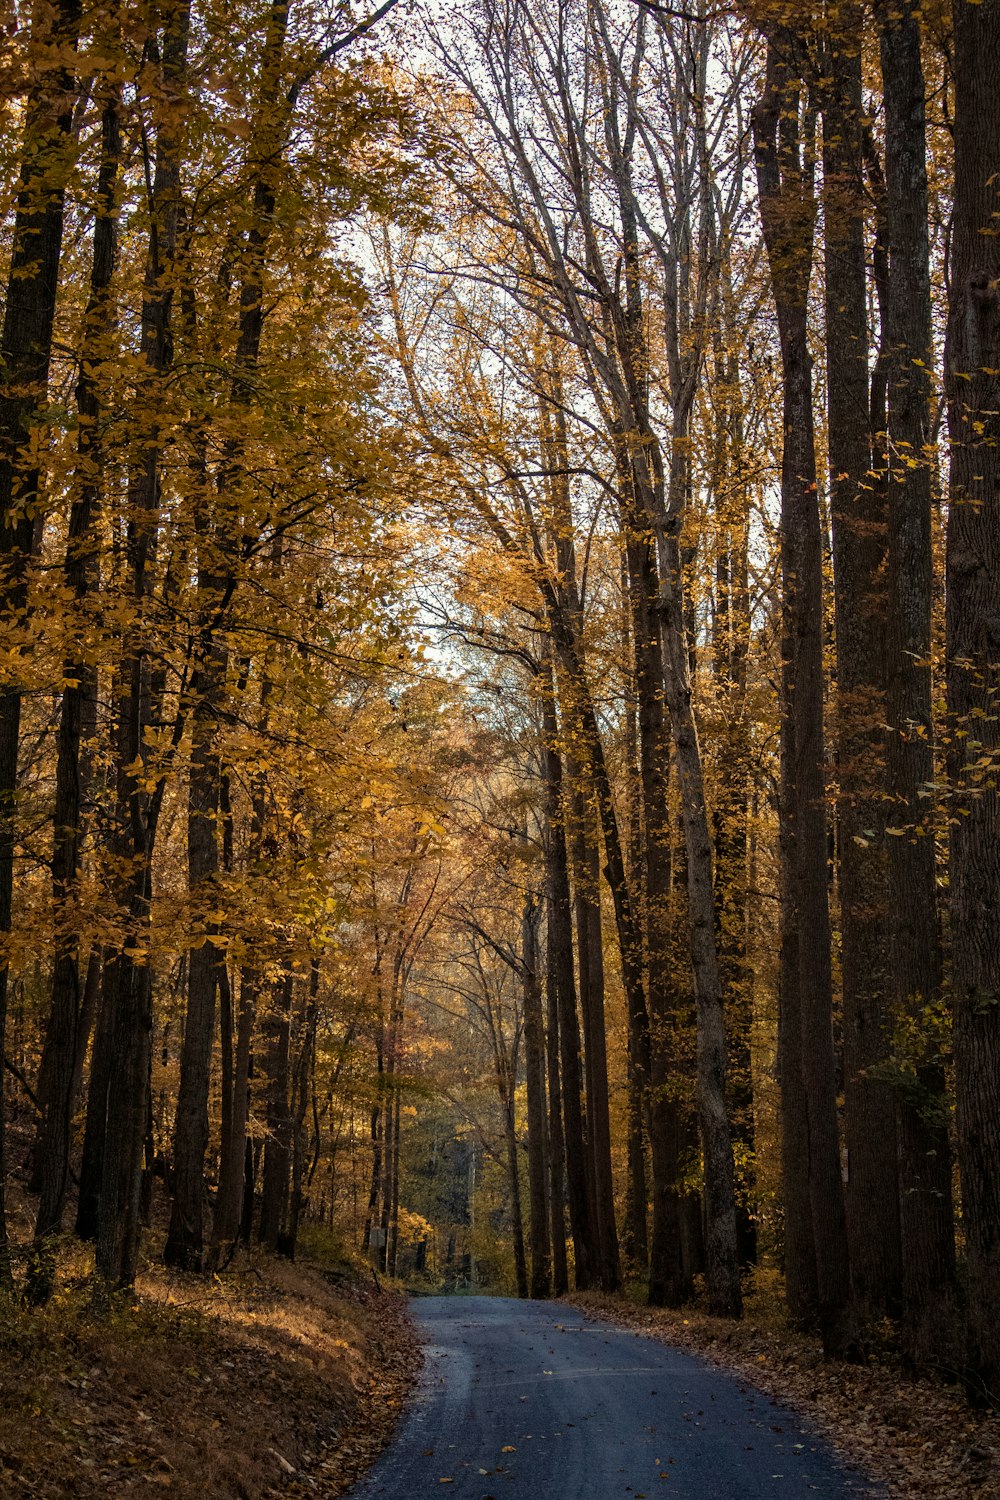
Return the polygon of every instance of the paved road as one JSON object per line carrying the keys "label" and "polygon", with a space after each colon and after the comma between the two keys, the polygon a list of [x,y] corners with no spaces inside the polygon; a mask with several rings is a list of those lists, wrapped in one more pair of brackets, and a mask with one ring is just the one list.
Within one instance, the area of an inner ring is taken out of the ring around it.
{"label": "paved road", "polygon": [[442,1297],[418,1300],[413,1307],[426,1344],[424,1370],[412,1408],[370,1476],[350,1493],[353,1500],[421,1500],[434,1494],[452,1500],[687,1500],[843,1500],[878,1493],[844,1469],[801,1419],[700,1359],[650,1339],[588,1320],[568,1306],[485,1297]]}

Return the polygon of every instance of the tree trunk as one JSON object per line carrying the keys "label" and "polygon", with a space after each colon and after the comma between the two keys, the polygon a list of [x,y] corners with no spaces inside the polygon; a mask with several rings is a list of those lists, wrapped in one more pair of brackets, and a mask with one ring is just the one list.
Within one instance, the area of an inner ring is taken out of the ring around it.
{"label": "tree trunk", "polygon": [[885,488],[874,473],[868,415],[868,359],[865,203],[862,157],[861,9],[851,4],[841,11],[830,41],[829,80],[823,113],[828,447],[834,558],[837,681],[838,839],[843,998],[845,1129],[848,1167],[845,1197],[853,1291],[860,1310],[876,1316],[899,1308],[901,1260],[895,1102],[885,1071],[890,1042],[887,1010],[885,820],[878,770],[884,759],[886,597],[884,579],[886,540]]}
{"label": "tree trunk", "polygon": [[[559,1018],[557,1030],[562,1091],[567,1192],[574,1257],[574,1279],[577,1290],[589,1289],[597,1273],[596,1248],[593,1242],[592,1202],[587,1182],[587,1149],[580,1036],[572,945],[572,916],[565,820],[565,797],[555,698],[555,681],[551,672],[542,694],[547,842],[546,849],[546,903],[548,999],[550,1019],[550,1050],[553,1044],[553,1013]],[[550,1104],[555,1107],[550,1083]],[[554,1213],[556,1186],[553,1180]]]}
{"label": "tree trunk", "polygon": [[385,1069],[383,1077],[384,1101],[382,1114],[383,1132],[381,1206],[380,1226],[382,1234],[380,1262],[384,1271],[389,1273],[391,1223],[394,1192],[398,1181],[398,1142],[397,1119],[399,1101],[397,1075],[402,1033],[402,977],[398,961],[394,967],[385,1052]]}
{"label": "tree trunk", "polygon": [[[304,1128],[314,1071],[320,975],[320,962],[317,957],[311,961],[308,994],[300,1027],[300,1042],[294,1077],[293,1137],[291,1187],[285,1253],[294,1259],[300,1222],[307,1205],[306,1159],[307,1140]],[[397,1174],[390,1233],[389,1274],[395,1276],[398,1233],[398,1178]],[[398,1154],[398,1111],[397,1107],[396,1133]]]}
{"label": "tree trunk", "polygon": [[954,0],[955,134],[955,187],[947,357],[951,475],[947,566],[948,702],[950,721],[949,774],[957,814],[951,818],[951,912],[957,1129],[966,1247],[968,1388],[978,1401],[1000,1405],[1000,1037],[1000,959],[996,938],[996,915],[1000,907],[1000,820],[996,778],[1000,746],[1000,413],[1000,167],[1000,4]]}
{"label": "tree trunk", "polygon": [[540,912],[535,896],[526,893],[522,914],[522,950],[521,954],[527,1108],[529,1184],[530,1292],[531,1298],[545,1298],[551,1295],[551,1259],[546,1165],[548,1154],[546,1119],[544,1030],[542,1013],[537,930]]}
{"label": "tree trunk", "polygon": [[[244,1201],[246,1187],[245,1148],[250,1105],[250,1080],[252,1068],[252,1045],[260,987],[260,974],[251,964],[244,964],[241,971],[239,1013],[228,1089],[223,1080],[222,1127],[220,1147],[219,1178],[207,1268],[216,1270],[225,1246],[236,1244],[245,1210],[252,1216],[252,1186],[249,1206]],[[246,858],[247,867],[253,869],[260,859],[267,811],[267,787],[263,770],[253,776],[250,795],[251,811]],[[233,871],[233,820],[229,770],[223,772],[220,787],[220,807],[223,819],[223,864],[227,875]],[[261,733],[267,729],[271,682],[265,671],[260,687],[259,726]],[[232,1048],[232,997],[228,970],[223,962],[219,975],[229,1016],[230,1044]],[[237,697],[245,693],[249,679],[248,663],[244,661],[239,672]]]}
{"label": "tree trunk", "polygon": [[107,1097],[114,1060],[111,1049],[112,1001],[112,972],[109,958],[104,965],[101,982],[101,991],[91,1061],[75,1230],[80,1239],[96,1241],[107,1121]]}
{"label": "tree trunk", "polygon": [[655,561],[647,528],[631,506],[625,517],[627,558],[638,713],[638,740],[642,806],[642,906],[649,1013],[646,1053],[652,1176],[652,1235],[647,1292],[650,1305],[678,1306],[690,1295],[691,1285],[684,1271],[681,1238],[679,1186],[679,1114],[674,1037],[677,1021],[677,978],[673,963],[675,947],[671,932],[671,848],[668,785],[670,750],[664,715],[662,653],[656,614],[659,593]]}
{"label": "tree trunk", "polygon": [[127,935],[111,964],[110,1066],[96,1253],[97,1274],[107,1289],[129,1288],[134,1280],[139,1237],[139,1203],[149,1080],[152,1003],[149,932],[153,847],[165,783],[146,793],[136,769],[148,753],[145,732],[150,719],[150,666],[142,632],[149,587],[148,567],[154,555],[158,528],[159,476],[163,439],[161,410],[165,378],[173,361],[171,325],[180,202],[180,109],[187,58],[190,15],[189,0],[174,0],[164,8],[155,168],[151,202],[153,215],[145,275],[141,340],[143,379],[135,398],[143,405],[141,459],[137,458],[129,479],[127,545],[130,590],[137,618],[125,650],[117,687],[118,730],[115,846],[126,874],[116,895]]}
{"label": "tree trunk", "polygon": [[[28,602],[26,569],[35,545],[40,475],[32,438],[46,403],[62,243],[65,185],[72,166],[75,83],[66,55],[75,53],[81,16],[79,0],[61,0],[33,10],[28,52],[31,75],[25,108],[20,172],[13,229],[11,259],[0,342],[0,603],[7,621],[22,621]],[[0,691],[0,938],[11,933],[21,699],[16,679]],[[0,1088],[0,1288],[12,1286],[3,1183],[6,1176],[4,1091]],[[4,1071],[9,982],[9,959],[0,964],[0,1077]],[[58,1172],[50,1178],[45,1219],[52,1218],[51,1198],[60,1197]],[[61,1120],[53,1119],[53,1137],[61,1138]]]}
{"label": "tree trunk", "polygon": [[792,771],[794,763],[794,728],[789,703],[789,665],[792,651],[784,636],[785,622],[783,618],[782,633],[779,824],[780,828],[780,885],[781,925],[779,971],[779,1009],[777,1051],[780,1103],[784,1270],[787,1304],[794,1324],[802,1330],[811,1329],[817,1316],[819,1300],[817,1265],[809,1187],[809,1153],[808,1110],[804,1075],[798,923],[795,893],[795,834]]}
{"label": "tree trunk", "polygon": [[889,261],[887,293],[888,399],[888,610],[887,735],[889,971],[889,1001],[899,1029],[914,1028],[917,1040],[912,1056],[901,1059],[904,1075],[897,1097],[904,1337],[910,1357],[921,1363],[946,1354],[954,1316],[954,1241],[944,1071],[933,1023],[943,1007],[932,804],[925,791],[934,779],[931,658],[932,560],[932,477],[929,457],[932,343],[924,82],[919,21],[915,5],[878,5],[885,109],[885,179]]}
{"label": "tree trunk", "polygon": [[[79,964],[80,930],[75,904],[81,863],[83,826],[89,803],[92,768],[85,745],[95,730],[98,686],[96,666],[71,654],[64,664],[64,685],[58,730],[52,868],[56,930],[51,999],[39,1088],[45,1111],[39,1129],[35,1164],[39,1194],[32,1264],[29,1269],[29,1295],[35,1303],[46,1300],[52,1289],[54,1269],[49,1241],[60,1232],[69,1173],[70,1140],[84,1002]],[[111,85],[102,114],[102,151],[99,169],[89,297],[84,320],[81,372],[77,387],[79,476],[70,513],[65,575],[82,635],[97,584],[99,542],[96,533],[101,497],[103,400],[95,373],[107,355],[106,341],[112,318],[110,292],[116,259],[116,197],[121,144],[119,85]]]}
{"label": "tree trunk", "polygon": [[[726,1054],[723,1003],[715,922],[713,859],[697,730],[693,711],[687,624],[685,620],[679,541],[675,527],[658,527],[665,693],[680,787],[687,859],[688,916],[697,1013],[697,1086],[698,1114],[704,1163],[706,1283],[710,1308],[715,1315],[739,1317],[742,1305],[736,1237],[735,1174],[726,1087]],[[677,431],[675,418],[674,449],[685,449],[686,433]],[[676,498],[668,513],[679,514]]]}
{"label": "tree trunk", "polygon": [[715,851],[715,883],[721,984],[725,1005],[727,1053],[727,1084],[736,1171],[736,1221],[739,1267],[751,1267],[757,1260],[756,1161],[751,1037],[753,1018],[753,978],[748,958],[748,834],[752,759],[747,704],[747,667],[751,633],[749,571],[750,498],[744,436],[744,400],[740,383],[740,331],[735,314],[731,266],[726,255],[721,270],[720,316],[713,343],[717,414],[711,479],[717,523],[712,660],[720,738],[716,759],[718,782],[713,820]]}
{"label": "tree trunk", "polygon": [[266,1128],[261,1179],[261,1206],[257,1240],[273,1252],[278,1251],[286,1220],[291,1166],[290,1061],[291,1010],[294,978],[287,974],[272,991],[269,1011],[263,1021],[265,1039],[264,1054]]}
{"label": "tree trunk", "polygon": [[515,1124],[513,1082],[511,1078],[501,1082],[501,1101],[504,1118],[504,1128],[510,1196],[510,1207],[517,1296],[522,1299],[528,1299],[529,1289],[522,1216],[518,1151]]}
{"label": "tree trunk", "polygon": [[612,1169],[605,1016],[604,963],[600,900],[600,870],[595,813],[590,798],[592,789],[589,780],[579,771],[571,775],[572,849],[578,968],[585,1046],[588,1139],[594,1198],[599,1277],[603,1291],[615,1291],[620,1283],[620,1271]]}
{"label": "tree trunk", "polygon": [[[562,1081],[560,1075],[560,1053],[558,979],[553,961],[554,949],[551,939],[551,907],[548,891],[550,881],[546,875],[546,979],[545,998],[546,1012],[545,1057],[548,1092],[547,1136],[548,1140],[548,1198],[550,1210],[550,1238],[552,1249],[552,1291],[557,1298],[569,1290],[569,1281],[565,1213],[566,1148],[562,1114]],[[546,838],[551,839],[551,824]],[[546,846],[546,864],[550,858]]]}
{"label": "tree trunk", "polygon": [[794,67],[798,41],[784,28],[769,40],[765,91],[754,112],[755,149],[761,211],[781,341],[784,394],[784,436],[781,489],[781,534],[786,700],[782,708],[792,721],[782,748],[793,755],[786,773],[786,815],[791,817],[801,1054],[808,1129],[809,1196],[816,1261],[819,1317],[826,1355],[842,1357],[852,1349],[849,1263],[838,1131],[832,1028],[831,930],[829,921],[823,725],[823,552],[817,490],[812,407],[812,364],[808,341],[807,314],[815,210],[810,163],[812,119],[801,120],[800,84]]}
{"label": "tree trunk", "polygon": [[290,1036],[293,977],[288,973],[272,993],[271,1012],[266,1021],[267,1046],[265,1055],[267,1136],[265,1140],[260,1220],[257,1238],[273,1252],[281,1251],[286,1228],[289,1197],[292,1139],[292,1120],[290,1102]]}
{"label": "tree trunk", "polygon": [[[193,920],[204,928],[189,954],[187,1004],[175,1120],[171,1212],[164,1254],[165,1264],[187,1270],[201,1270],[204,1244],[204,1165],[209,1133],[208,1108],[217,993],[224,956],[214,940],[219,923],[212,913],[219,900],[216,885],[219,869],[218,829],[221,787],[218,714],[226,669],[226,650],[213,642],[194,678],[193,738],[188,795],[188,888]],[[204,609],[214,609],[218,582],[202,568],[199,584]]]}
{"label": "tree trunk", "polygon": [[[249,1111],[249,1068],[252,1038],[256,1015],[257,977],[245,967],[241,973],[239,1009],[228,1092],[224,1089],[224,1102],[228,1095],[228,1104],[224,1105],[217,1192],[207,1266],[208,1270],[217,1270],[226,1247],[234,1244],[239,1234],[244,1186],[246,1133]],[[231,985],[228,973],[224,967],[220,973],[222,1004],[232,1013]]]}
{"label": "tree trunk", "polygon": [[395,1089],[392,1116],[392,1172],[389,1186],[390,1194],[386,1251],[386,1270],[388,1275],[395,1276],[398,1252],[398,1229],[400,1178],[400,1132],[401,1096],[398,1084]]}
{"label": "tree trunk", "polygon": [[[624,680],[622,753],[626,803],[625,880],[634,912],[636,957],[636,970],[644,988],[641,1009],[631,1002],[628,1007],[626,1090],[626,1142],[627,1176],[621,1239],[622,1262],[628,1273],[646,1278],[649,1264],[648,1199],[646,1149],[646,1122],[649,1112],[650,1062],[650,1027],[647,1001],[648,977],[644,959],[642,925],[643,904],[639,893],[642,880],[642,804],[638,745],[636,655],[626,541],[621,561],[621,652]],[[647,1064],[645,1071],[639,1061],[645,1052]]]}

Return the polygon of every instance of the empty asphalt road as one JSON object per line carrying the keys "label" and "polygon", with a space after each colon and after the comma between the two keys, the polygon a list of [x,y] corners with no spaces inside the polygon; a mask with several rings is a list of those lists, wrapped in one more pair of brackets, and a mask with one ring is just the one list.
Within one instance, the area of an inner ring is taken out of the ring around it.
{"label": "empty asphalt road", "polygon": [[439,1297],[417,1301],[413,1308],[426,1345],[424,1370],[411,1409],[370,1476],[350,1492],[351,1500],[420,1500],[436,1494],[454,1500],[759,1500],[845,1500],[879,1493],[846,1470],[802,1420],[706,1362],[653,1340],[588,1320],[566,1305],[483,1297]]}

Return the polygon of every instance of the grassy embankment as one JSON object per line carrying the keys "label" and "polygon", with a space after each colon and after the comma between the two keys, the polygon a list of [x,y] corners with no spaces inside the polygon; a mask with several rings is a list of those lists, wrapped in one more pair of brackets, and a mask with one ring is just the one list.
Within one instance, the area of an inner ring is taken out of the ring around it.
{"label": "grassy embankment", "polygon": [[179,1498],[209,1495],[219,1500],[262,1500],[269,1496],[338,1496],[367,1468],[391,1432],[420,1360],[399,1290],[375,1285],[369,1272],[338,1257],[328,1237],[306,1234],[306,1255],[295,1265],[254,1251],[217,1277],[174,1276],[150,1258],[138,1279],[137,1296],[102,1314],[93,1307],[89,1251],[69,1242],[61,1258],[59,1292],[48,1308],[36,1312],[12,1303],[0,1309],[0,1496],[28,1500],[77,1500],[140,1495],[159,1489]]}

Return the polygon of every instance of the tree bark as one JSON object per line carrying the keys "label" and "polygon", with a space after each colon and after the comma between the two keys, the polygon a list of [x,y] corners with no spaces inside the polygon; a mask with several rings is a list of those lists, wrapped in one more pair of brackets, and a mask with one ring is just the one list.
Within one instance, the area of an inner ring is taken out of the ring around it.
{"label": "tree bark", "polygon": [[570,772],[572,823],[572,857],[577,958],[584,1039],[588,1134],[600,1281],[603,1291],[615,1291],[621,1281],[612,1171],[605,1012],[604,962],[600,899],[600,869],[595,812],[591,802],[592,785],[579,766]]}
{"label": "tree bark", "polygon": [[[88,744],[96,725],[98,674],[95,665],[72,652],[63,665],[64,681],[57,745],[52,871],[56,932],[50,1011],[38,1088],[45,1110],[39,1130],[36,1158],[39,1199],[28,1291],[31,1301],[42,1302],[51,1294],[54,1270],[50,1240],[60,1232],[69,1174],[70,1141],[85,1002],[79,964],[80,930],[75,903],[82,859],[82,843],[93,772]],[[102,117],[102,149],[98,177],[89,297],[84,319],[80,374],[76,392],[79,421],[77,482],[69,519],[69,536],[64,571],[82,636],[98,580],[100,544],[96,534],[101,498],[103,400],[96,373],[107,356],[106,342],[113,316],[111,293],[117,246],[117,186],[121,150],[120,85],[107,87]]]}
{"label": "tree bark", "polygon": [[293,977],[288,973],[275,988],[271,1000],[271,1010],[265,1021],[267,1039],[265,1056],[267,1136],[265,1140],[260,1220],[258,1234],[259,1241],[273,1252],[282,1252],[287,1227],[292,1143],[292,1122],[290,1096],[290,1036]]}
{"label": "tree bark", "polygon": [[[7,620],[23,625],[28,602],[27,567],[35,547],[40,476],[31,438],[46,404],[62,243],[65,186],[73,161],[72,127],[76,88],[66,55],[75,52],[81,17],[79,0],[63,0],[33,9],[28,52],[31,75],[26,103],[10,267],[0,339],[0,605]],[[21,694],[16,680],[0,690],[0,937],[8,938],[12,928]],[[4,1190],[7,1173],[4,1096],[0,1087],[0,1287],[12,1287]],[[0,966],[0,1079],[4,1071],[10,967],[8,958]]]}
{"label": "tree bark", "polygon": [[647,527],[630,505],[624,518],[638,712],[638,739],[642,811],[642,907],[649,1017],[644,1064],[647,1070],[652,1179],[652,1233],[647,1292],[650,1305],[679,1306],[690,1295],[691,1285],[684,1268],[681,1233],[679,1186],[679,1106],[674,1037],[677,1024],[677,978],[673,962],[675,947],[670,929],[672,868],[668,786],[670,750],[664,715],[662,653],[656,614],[659,593],[655,560]]}
{"label": "tree bark", "polygon": [[795,62],[797,40],[783,27],[769,38],[764,92],[754,112],[755,152],[762,220],[779,327],[784,385],[784,437],[781,484],[781,537],[786,699],[782,710],[792,721],[782,748],[793,757],[786,771],[786,816],[791,818],[801,1060],[808,1129],[809,1198],[816,1260],[819,1318],[826,1355],[843,1358],[853,1347],[847,1231],[841,1175],[832,1030],[832,983],[825,801],[823,701],[823,553],[817,489],[812,406],[812,363],[808,341],[807,313],[815,212],[810,161],[812,120],[802,116]]}
{"label": "tree bark", "polygon": [[165,379],[173,360],[171,324],[180,204],[180,113],[190,25],[190,0],[171,0],[163,9],[156,160],[150,209],[152,216],[142,310],[141,357],[145,378],[136,398],[144,405],[142,456],[136,459],[129,479],[127,545],[130,590],[136,613],[117,684],[116,850],[126,874],[116,895],[126,937],[108,966],[111,980],[109,1042],[113,1061],[108,1069],[107,1110],[96,1244],[97,1275],[107,1290],[130,1288],[134,1281],[138,1248],[142,1158],[147,1124],[152,1010],[149,935],[153,849],[164,787],[162,779],[155,793],[146,793],[136,769],[148,752],[144,734],[150,718],[150,670],[142,631],[158,527],[159,476],[163,436],[160,410]]}
{"label": "tree bark", "polygon": [[[300,1223],[308,1204],[308,1185],[306,1175],[307,1141],[305,1123],[314,1073],[320,977],[320,960],[314,957],[311,962],[308,991],[299,1028],[299,1049],[294,1073],[293,1090],[293,1131],[291,1189],[287,1223],[285,1253],[294,1260]],[[394,1185],[388,1264],[388,1273],[395,1277],[398,1239],[398,1169]],[[396,1130],[398,1159],[398,1099],[397,1095]]]}
{"label": "tree bark", "polygon": [[904,1334],[909,1356],[920,1363],[946,1351],[954,1315],[954,1240],[944,1067],[933,1034],[935,1013],[941,1010],[941,965],[932,805],[925,792],[934,778],[931,653],[932,560],[932,478],[929,452],[932,342],[924,80],[919,22],[915,5],[878,4],[885,117],[885,176],[889,263],[887,291],[888,400],[888,650],[887,723],[889,998],[898,1029],[914,1028],[917,1040],[912,1056],[903,1056],[897,1102]]}
{"label": "tree bark", "polygon": [[[219,1163],[219,1174],[211,1237],[207,1260],[207,1270],[217,1270],[222,1256],[238,1237],[243,1202],[246,1134],[249,1111],[249,1069],[257,999],[256,975],[245,966],[241,974],[238,1018],[236,1023],[229,1088],[224,1088],[224,1104]],[[224,967],[220,974],[222,1004],[232,1013],[231,981]]]}
{"label": "tree bark", "polygon": [[590,1288],[597,1274],[596,1247],[593,1240],[592,1201],[587,1182],[587,1148],[579,1021],[573,959],[572,914],[565,816],[565,792],[559,742],[554,676],[550,666],[549,679],[542,694],[547,841],[546,852],[546,906],[548,995],[551,1049],[553,1009],[558,1019],[558,1039],[563,1109],[567,1192],[574,1257],[574,1281],[578,1291]]}
{"label": "tree bark", "polygon": [[946,360],[951,450],[951,495],[947,547],[947,637],[950,779],[952,796],[950,885],[957,1129],[966,1247],[968,1389],[978,1401],[1000,1405],[1000,1031],[1000,959],[996,939],[996,915],[1000,907],[1000,819],[996,780],[1000,753],[1000,327],[1000,116],[995,105],[1000,89],[1000,4],[954,0],[955,134],[955,194],[951,257],[951,289]]}
{"label": "tree bark", "polygon": [[551,1296],[551,1250],[546,1165],[549,1153],[546,1123],[545,1052],[541,989],[539,980],[538,927],[540,909],[535,895],[526,893],[523,906],[521,955],[528,1135],[530,1272],[530,1294],[533,1299]]}
{"label": "tree bark", "polygon": [[874,472],[868,413],[869,398],[865,218],[862,139],[861,9],[851,3],[838,12],[824,69],[830,76],[823,107],[828,452],[834,558],[837,683],[836,723],[839,794],[837,804],[843,1000],[845,1127],[847,1157],[846,1208],[853,1292],[860,1310],[876,1316],[900,1309],[901,1260],[895,1100],[885,1073],[890,1045],[887,1009],[885,815],[877,768],[884,762],[886,596],[884,581],[886,539],[885,486]]}
{"label": "tree bark", "polygon": [[750,638],[749,539],[751,505],[744,434],[745,403],[741,387],[740,331],[736,314],[730,255],[727,247],[720,272],[720,309],[712,344],[716,416],[711,481],[717,525],[712,663],[716,694],[716,720],[720,741],[716,757],[718,784],[713,819],[720,976],[725,1003],[727,1054],[727,1086],[734,1150],[738,1262],[743,1269],[757,1261],[756,1151],[751,1038],[753,1019],[753,978],[748,954],[749,916],[748,885],[749,818],[752,759],[747,697]]}
{"label": "tree bark", "polygon": [[[197,1271],[202,1268],[204,1241],[204,1165],[209,1133],[208,1108],[217,995],[224,959],[216,941],[219,920],[211,913],[219,900],[216,885],[219,869],[218,829],[222,770],[218,747],[218,713],[225,674],[225,650],[213,642],[194,679],[193,739],[188,794],[188,884],[192,923],[198,922],[204,930],[189,954],[187,1004],[174,1129],[171,1212],[163,1259],[168,1266]],[[199,586],[210,610],[217,595],[217,580],[202,568]]]}
{"label": "tree bark", "polygon": [[[550,1212],[550,1237],[552,1249],[552,1288],[554,1296],[559,1297],[569,1290],[569,1279],[566,1230],[566,1155],[562,1108],[563,1087],[560,1072],[560,1043],[558,981],[553,960],[549,895],[549,877],[546,873],[546,968],[545,1001],[546,1021],[545,1038],[546,1052],[545,1059],[548,1094],[547,1136],[548,1140],[548,1197]],[[546,864],[550,856],[546,847]]]}
{"label": "tree bark", "polygon": [[649,1073],[638,1066],[644,1043],[647,1056],[649,1052],[648,976],[644,960],[641,887],[642,877],[642,800],[640,784],[636,658],[629,577],[625,543],[620,564],[621,623],[620,644],[624,683],[623,726],[621,751],[625,792],[625,878],[634,912],[638,966],[643,984],[643,1004],[640,1012],[634,1004],[629,1004],[626,1070],[626,1141],[627,1179],[621,1238],[621,1256],[626,1273],[646,1278],[649,1264],[648,1186],[646,1124],[649,1113]]}

